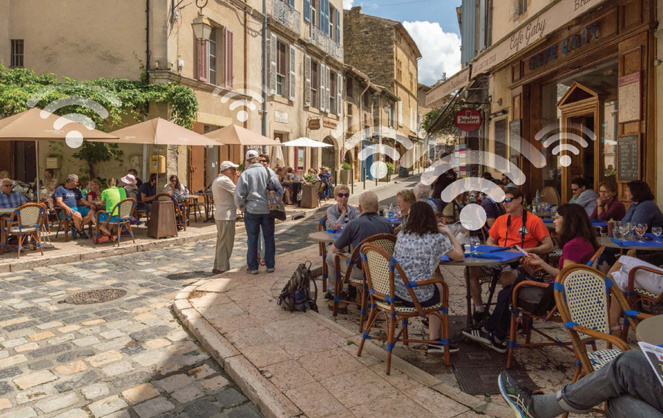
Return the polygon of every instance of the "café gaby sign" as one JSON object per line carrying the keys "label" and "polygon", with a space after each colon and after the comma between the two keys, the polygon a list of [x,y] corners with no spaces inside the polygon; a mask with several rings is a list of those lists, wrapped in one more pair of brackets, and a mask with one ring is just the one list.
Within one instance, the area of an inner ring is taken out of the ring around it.
{"label": "caf\u00e9 gaby sign", "polygon": [[571,52],[584,46],[597,39],[599,35],[597,23],[593,23],[584,28],[579,32],[565,38],[561,41],[548,47],[534,55],[528,61],[528,67],[530,71],[541,67]]}

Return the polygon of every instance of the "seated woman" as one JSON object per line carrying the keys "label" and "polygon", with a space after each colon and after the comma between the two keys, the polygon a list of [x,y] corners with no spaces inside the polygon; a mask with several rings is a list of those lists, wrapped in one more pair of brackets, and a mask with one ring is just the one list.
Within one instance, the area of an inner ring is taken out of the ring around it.
{"label": "seated woman", "polygon": [[[442,255],[446,254],[453,261],[464,261],[464,251],[450,230],[446,226],[438,225],[433,211],[426,201],[420,201],[413,204],[409,209],[408,221],[398,236],[394,251],[394,256],[406,274],[409,281],[422,281],[429,280],[436,271]],[[443,290],[441,286],[436,284],[413,288],[418,300],[422,307],[428,307],[440,303]],[[399,274],[395,271],[395,298],[405,306],[413,308],[414,304]],[[429,319],[429,340],[437,340],[441,338],[441,324],[437,316],[431,315]],[[427,353],[444,353],[444,345],[429,344]],[[458,351],[458,347],[450,346],[450,352]]]}
{"label": "seated woman", "polygon": [[100,200],[101,190],[101,183],[96,179],[90,180],[88,185],[89,189],[85,199],[92,205],[96,206],[95,202]]}
{"label": "seated woman", "polygon": [[54,210],[54,204],[53,195],[57,184],[53,181],[48,181],[44,186],[41,191],[41,201],[45,203],[50,210]]}
{"label": "seated woman", "polygon": [[590,219],[596,219],[604,221],[614,220],[617,221],[621,221],[624,217],[626,211],[624,205],[620,201],[615,198],[617,194],[617,188],[616,184],[610,181],[604,181],[599,184],[599,196],[597,200],[597,205],[590,216]]}
{"label": "seated woman", "polygon": [[327,221],[326,225],[328,229],[340,230],[344,226],[350,221],[359,217],[360,213],[357,208],[348,204],[348,200],[350,195],[350,191],[348,185],[337,185],[333,192],[337,203],[331,206],[327,210]]}
{"label": "seated woman", "polygon": [[[555,229],[559,237],[558,243],[562,248],[562,254],[557,267],[549,265],[538,255],[530,253],[527,257],[531,266],[540,267],[554,278],[565,267],[572,264],[585,264],[590,261],[598,246],[594,229],[584,208],[575,204],[564,204],[559,207],[554,221]],[[483,344],[502,354],[507,351],[507,338],[509,330],[510,318],[509,306],[511,301],[513,286],[524,280],[529,279],[523,270],[519,268],[519,276],[513,285],[506,286],[498,294],[497,301],[493,312],[484,325],[468,331],[463,331],[463,334],[472,340]],[[553,289],[552,285],[542,293],[538,295],[542,299],[538,302],[547,304],[547,309],[552,302]]]}
{"label": "seated woman", "polygon": [[[627,255],[621,256],[611,269],[608,274],[612,278],[614,283],[624,292],[627,292],[629,273],[635,267],[643,266],[659,270],[663,270],[661,267],[655,265],[642,260],[635,257],[636,253],[634,250],[630,250]],[[634,282],[634,287],[658,295],[663,293],[663,275],[644,270],[640,270],[635,273]],[[622,313],[621,306],[613,298],[610,305],[609,317],[612,331],[616,332],[620,331],[621,327],[618,322]]]}
{"label": "seated woman", "polygon": [[636,180],[628,183],[624,191],[624,195],[631,204],[624,217],[621,222],[644,223],[648,225],[648,232],[651,232],[651,228],[655,226],[659,226],[663,227],[663,214],[655,202],[655,198],[650,188],[646,182],[640,180]]}
{"label": "seated woman", "polygon": [[402,220],[400,225],[395,228],[395,233],[399,233],[406,225],[409,214],[410,209],[412,205],[417,201],[412,190],[400,190],[396,195],[397,205],[400,210]]}
{"label": "seated woman", "polygon": [[101,192],[101,200],[105,205],[105,209],[107,213],[99,213],[99,228],[104,235],[98,239],[98,242],[103,242],[108,241],[109,238],[115,242],[117,234],[113,235],[107,227],[105,223],[110,219],[111,223],[117,220],[118,212],[114,210],[117,204],[121,201],[127,198],[125,189],[117,187],[118,182],[116,178],[112,177],[108,179],[107,183],[109,187]]}
{"label": "seated woman", "polygon": [[177,175],[171,175],[169,178],[169,183],[165,185],[163,191],[175,197],[184,195],[185,196],[189,194],[188,189],[182,184],[181,184]]}

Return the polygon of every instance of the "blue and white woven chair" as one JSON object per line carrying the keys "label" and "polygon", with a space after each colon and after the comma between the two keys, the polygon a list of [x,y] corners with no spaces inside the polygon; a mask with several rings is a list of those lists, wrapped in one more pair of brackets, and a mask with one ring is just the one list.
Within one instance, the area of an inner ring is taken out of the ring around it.
{"label": "blue and white woven chair", "polygon": [[25,240],[31,237],[33,240],[33,249],[38,248],[43,256],[43,250],[40,238],[39,233],[45,222],[46,206],[36,203],[26,203],[15,209],[6,225],[6,232],[7,242],[1,244],[6,245],[10,237],[14,236],[18,238],[17,251],[17,258],[19,258]]}
{"label": "blue and white woven chair", "polygon": [[[609,294],[613,295],[615,301],[620,304],[625,311],[629,322],[634,330],[637,324],[637,320],[651,316],[630,310],[623,294],[610,278],[604,276],[602,272],[591,267],[580,265],[574,265],[566,267],[560,272],[554,285],[554,291],[557,307],[572,341],[575,355],[577,368],[573,381],[577,381],[582,375],[587,375],[607,364],[622,352],[631,349],[628,344],[610,332],[608,310]],[[582,334],[596,340],[602,340],[608,342],[608,348],[589,352],[581,338]],[[613,350],[612,345],[618,348]]]}
{"label": "blue and white woven chair", "polygon": [[[367,339],[373,339],[386,341],[387,352],[386,373],[390,375],[391,354],[396,342],[400,341],[407,345],[408,343],[437,344],[444,346],[444,362],[448,367],[450,363],[448,329],[448,287],[442,278],[431,279],[417,282],[410,282],[401,267],[392,255],[374,243],[362,243],[360,250],[363,268],[366,278],[367,288],[370,299],[370,311],[359,347],[357,356],[361,356],[364,344]],[[442,327],[441,338],[435,341],[431,340],[410,339],[408,335],[408,322],[410,318],[423,317],[433,315],[439,317]],[[441,302],[429,307],[423,308],[420,304],[415,293],[412,288],[416,286],[432,285],[440,283],[443,289]],[[399,273],[415,306],[411,307],[399,306],[395,304],[394,277],[395,270]],[[370,332],[380,313],[386,317],[387,329],[387,337],[370,336]],[[396,334],[396,328],[399,321],[401,325],[400,333]]]}
{"label": "blue and white woven chair", "polygon": [[[111,231],[112,227],[116,227],[116,242],[119,248],[122,229],[126,228],[130,235],[134,244],[135,242],[134,234],[131,227],[131,223],[133,220],[133,214],[136,201],[130,197],[117,203],[110,213],[102,210],[95,213],[96,223],[94,241],[96,245],[101,237],[100,230],[100,225],[105,225],[108,230]],[[104,214],[105,221],[101,221],[102,214]]]}

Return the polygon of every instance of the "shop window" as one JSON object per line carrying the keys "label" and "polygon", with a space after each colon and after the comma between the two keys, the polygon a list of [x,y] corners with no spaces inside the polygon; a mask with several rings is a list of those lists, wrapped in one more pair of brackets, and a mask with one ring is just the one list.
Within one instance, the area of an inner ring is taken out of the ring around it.
{"label": "shop window", "polygon": [[11,42],[11,53],[10,66],[13,68],[20,68],[24,67],[24,40],[20,39],[12,39]]}

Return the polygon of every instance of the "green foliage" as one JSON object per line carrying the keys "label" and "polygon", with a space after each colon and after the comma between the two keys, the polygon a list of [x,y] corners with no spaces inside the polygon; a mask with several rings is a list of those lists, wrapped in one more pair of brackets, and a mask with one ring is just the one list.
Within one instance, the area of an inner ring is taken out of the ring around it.
{"label": "green foliage", "polygon": [[432,134],[440,134],[453,135],[458,133],[458,129],[454,123],[454,116],[465,106],[457,101],[451,108],[446,111],[442,123],[433,131],[429,131],[437,118],[446,107],[446,103],[440,108],[434,109],[424,115],[422,123],[422,128],[426,131]]}
{"label": "green foliage", "polygon": [[341,165],[341,169],[345,170],[349,170],[353,167],[348,163],[346,162]]}
{"label": "green foliage", "polygon": [[387,167],[389,175],[394,174],[395,170],[394,165],[393,163],[388,162],[386,163],[385,163]]}
{"label": "green foliage", "polygon": [[[68,105],[54,111],[58,115],[73,113],[81,114],[90,118],[95,124],[95,128],[107,132],[120,128],[129,118],[141,123],[148,116],[148,104],[167,104],[173,122],[188,128],[192,127],[198,107],[194,93],[189,88],[174,84],[149,84],[143,81],[133,81],[125,79],[110,79],[100,78],[95,80],[79,81],[68,77],[60,81],[54,74],[37,75],[31,70],[22,68],[10,69],[0,65],[0,118],[10,116],[36,106],[43,108],[57,100],[75,96],[88,100],[82,105]],[[91,177],[95,177],[94,166],[100,162],[113,160],[122,161],[123,154],[117,144],[101,143],[84,141],[83,145],[73,156],[88,163]],[[84,104],[96,102],[108,112],[99,114]],[[55,151],[63,149],[65,143],[51,143],[51,149]]]}

